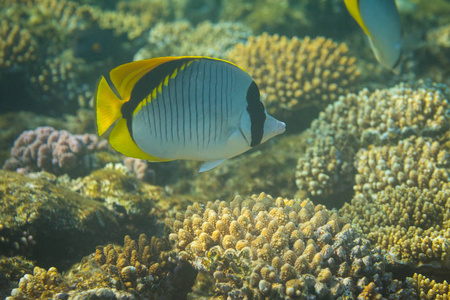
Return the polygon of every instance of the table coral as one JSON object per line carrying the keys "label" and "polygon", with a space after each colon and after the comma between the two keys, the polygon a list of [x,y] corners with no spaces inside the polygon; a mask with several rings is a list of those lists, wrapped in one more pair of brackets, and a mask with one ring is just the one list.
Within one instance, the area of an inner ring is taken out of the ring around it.
{"label": "table coral", "polygon": [[295,118],[294,115],[304,108],[310,106],[323,107],[338,99],[339,95],[352,91],[352,85],[358,80],[359,72],[355,63],[356,59],[347,54],[349,48],[343,43],[339,44],[329,39],[321,37],[311,39],[307,37],[301,40],[295,37],[291,39],[286,37],[264,33],[259,36],[253,36],[249,38],[246,44],[238,44],[228,55],[228,59],[248,71],[260,88],[262,99],[270,113],[284,119],[288,117]]}
{"label": "table coral", "polygon": [[[178,256],[187,258],[197,269],[211,273],[215,280],[215,293],[235,300],[246,297],[299,298],[307,296],[323,298],[340,296],[346,293],[360,293],[370,281],[381,291],[386,287],[377,278],[384,275],[382,257],[380,249],[373,249],[368,241],[359,237],[349,224],[345,223],[335,212],[329,211],[322,205],[314,206],[310,201],[292,200],[271,197],[263,193],[245,198],[237,196],[229,203],[222,201],[209,202],[205,205],[196,203],[189,207],[184,214],[180,213],[173,219],[166,219],[166,224],[173,233],[169,234],[169,239],[178,252]],[[386,289],[382,293],[390,293]],[[364,283],[358,283],[362,278]]]}
{"label": "table coral", "polygon": [[236,43],[245,41],[251,35],[251,30],[241,23],[223,22],[215,24],[208,21],[203,22],[194,27],[187,21],[178,21],[171,23],[158,23],[150,30],[147,45],[139,50],[135,55],[134,60],[140,60],[155,57],[171,55],[201,55],[222,58],[226,57],[226,55]]}
{"label": "table coral", "polygon": [[24,174],[43,170],[58,175],[63,174],[67,174],[74,177],[81,175],[94,167],[95,163],[95,157],[91,155],[96,151],[106,150],[107,145],[106,141],[99,141],[96,136],[91,134],[77,135],[73,135],[64,130],[58,131],[50,127],[39,127],[35,130],[25,131],[17,138],[11,151],[11,157],[4,164],[3,169],[7,170],[16,171]]}
{"label": "table coral", "polygon": [[448,105],[449,92],[447,86],[421,82],[414,86],[400,84],[392,88],[379,90],[371,92],[365,88],[357,94],[349,94],[327,107],[310,126],[311,138],[308,142],[307,150],[298,160],[296,176],[296,182],[299,189],[313,196],[323,196],[336,194],[343,190],[352,190],[356,170],[354,165],[356,152],[363,147],[388,145],[395,144],[401,140],[413,135],[435,137],[443,134],[449,128]]}

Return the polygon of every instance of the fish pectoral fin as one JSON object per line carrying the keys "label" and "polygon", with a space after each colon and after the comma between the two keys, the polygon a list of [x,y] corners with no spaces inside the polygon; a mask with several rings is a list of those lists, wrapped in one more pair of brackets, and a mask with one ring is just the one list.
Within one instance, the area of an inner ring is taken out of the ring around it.
{"label": "fish pectoral fin", "polygon": [[112,147],[117,151],[127,156],[146,160],[159,162],[166,161],[170,161],[170,160],[158,158],[150,155],[141,150],[138,146],[133,140],[130,135],[127,127],[126,120],[122,118],[116,124],[109,137],[109,141]]}
{"label": "fish pectoral fin", "polygon": [[219,159],[221,160],[210,161],[206,162],[200,167],[199,172],[200,173],[210,170],[216,167],[220,164],[226,160],[227,159]]}

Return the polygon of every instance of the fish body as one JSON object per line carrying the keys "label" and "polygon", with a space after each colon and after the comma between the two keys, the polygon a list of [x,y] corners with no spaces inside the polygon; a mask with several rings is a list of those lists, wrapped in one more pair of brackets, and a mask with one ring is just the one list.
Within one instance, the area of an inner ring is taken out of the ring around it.
{"label": "fish body", "polygon": [[379,63],[389,70],[394,70],[399,62],[402,49],[402,44],[401,23],[395,0],[344,0],[346,6],[349,12],[363,30],[367,36],[373,53]]}
{"label": "fish body", "polygon": [[164,57],[134,62],[117,67],[111,71],[110,77],[121,98],[115,95],[103,76],[99,82],[96,93],[96,119],[98,134],[102,135],[111,125],[115,124],[109,138],[111,145],[118,151],[128,156],[155,161],[167,161],[180,159],[206,161],[199,171],[206,171],[216,166],[225,160],[240,154],[278,134],[284,132],[285,124],[268,115],[260,99],[259,89],[249,74],[237,66],[227,61],[206,57],[185,56],[181,57]]}

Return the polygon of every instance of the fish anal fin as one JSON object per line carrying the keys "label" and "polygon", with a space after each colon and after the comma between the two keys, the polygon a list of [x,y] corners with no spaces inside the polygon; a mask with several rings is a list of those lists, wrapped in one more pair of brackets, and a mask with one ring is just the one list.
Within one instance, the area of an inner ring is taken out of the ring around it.
{"label": "fish anal fin", "polygon": [[152,156],[146,153],[139,148],[133,140],[130,135],[127,127],[126,120],[122,118],[118,120],[116,124],[109,137],[109,141],[112,147],[117,151],[127,156],[136,158],[143,159],[150,161],[158,161],[156,162],[170,161],[170,159],[164,159]]}
{"label": "fish anal fin", "polygon": [[199,172],[200,173],[211,170],[212,169],[216,167],[220,164],[226,160],[227,159],[221,159],[219,160],[211,161],[205,162],[205,163],[201,165]]}

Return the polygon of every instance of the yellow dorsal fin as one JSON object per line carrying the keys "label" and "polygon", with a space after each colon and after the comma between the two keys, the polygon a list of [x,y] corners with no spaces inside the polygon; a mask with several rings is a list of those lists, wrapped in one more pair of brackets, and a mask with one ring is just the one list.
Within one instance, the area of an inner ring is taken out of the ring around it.
{"label": "yellow dorsal fin", "polygon": [[236,66],[236,65],[228,61],[220,59],[202,56],[174,56],[172,57],[161,57],[127,63],[119,66],[113,69],[110,73],[110,78],[117,90],[122,99],[126,101],[130,98],[131,92],[133,88],[137,81],[150,71],[160,65],[167,62],[175,60],[184,59],[209,59],[218,61],[222,61]]}
{"label": "yellow dorsal fin", "polygon": [[372,37],[372,36],[362,19],[359,9],[359,1],[361,0],[344,0],[347,9],[351,15],[363,30],[367,36],[368,35],[371,39]]}
{"label": "yellow dorsal fin", "polygon": [[117,151],[127,156],[137,158],[153,161],[161,162],[166,161],[170,161],[170,159],[163,159],[152,156],[146,153],[139,148],[133,140],[130,135],[127,127],[126,120],[122,118],[116,124],[109,137],[109,141],[112,147]]}
{"label": "yellow dorsal fin", "polygon": [[117,67],[110,72],[110,76],[111,80],[122,98],[128,100],[131,94],[132,89],[138,80],[150,71],[160,65],[166,62],[174,60],[180,59],[180,57],[161,57],[159,58],[155,58],[133,62],[121,65]]}

